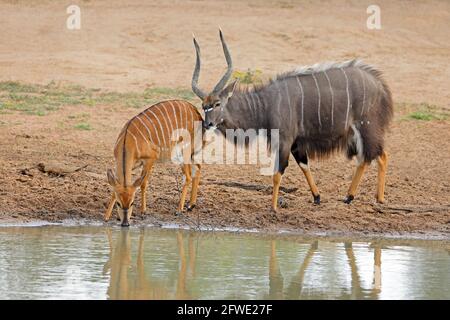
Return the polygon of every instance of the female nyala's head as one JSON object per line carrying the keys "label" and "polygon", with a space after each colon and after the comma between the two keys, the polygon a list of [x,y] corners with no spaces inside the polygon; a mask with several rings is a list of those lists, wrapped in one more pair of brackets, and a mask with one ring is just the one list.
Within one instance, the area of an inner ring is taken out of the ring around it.
{"label": "female nyala's head", "polygon": [[125,186],[119,182],[119,181],[112,170],[108,168],[107,174],[108,182],[113,188],[115,195],[116,203],[118,207],[118,211],[122,227],[128,227],[130,219],[134,205],[134,201],[137,188],[142,184],[143,176],[139,177],[133,184],[129,186]]}

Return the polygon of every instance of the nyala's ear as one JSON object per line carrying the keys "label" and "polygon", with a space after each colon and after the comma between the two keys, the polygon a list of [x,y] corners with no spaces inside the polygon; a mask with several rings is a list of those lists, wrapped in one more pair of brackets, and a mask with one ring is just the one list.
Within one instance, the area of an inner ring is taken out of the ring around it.
{"label": "nyala's ear", "polygon": [[117,179],[112,169],[108,169],[107,171],[107,175],[108,181],[111,186],[115,187],[118,183]]}
{"label": "nyala's ear", "polygon": [[140,187],[142,183],[144,180],[145,175],[141,175],[140,177],[136,179],[136,180],[133,184],[134,188],[136,188]]}
{"label": "nyala's ear", "polygon": [[236,80],[229,84],[222,92],[222,96],[226,98],[228,100],[234,93],[236,89],[239,82],[239,79],[236,79]]}

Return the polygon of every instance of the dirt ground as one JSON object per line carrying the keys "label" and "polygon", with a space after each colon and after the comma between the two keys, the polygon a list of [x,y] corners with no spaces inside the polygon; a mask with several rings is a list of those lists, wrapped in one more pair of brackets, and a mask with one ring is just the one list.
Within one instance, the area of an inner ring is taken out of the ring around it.
{"label": "dirt ground", "polygon": [[[312,171],[321,192],[322,205],[314,206],[303,174],[292,159],[283,180],[281,194],[289,205],[276,215],[270,212],[271,178],[260,175],[257,166],[204,166],[198,208],[178,218],[173,215],[179,195],[176,184],[178,169],[172,165],[157,165],[150,181],[149,203],[145,222],[172,223],[218,227],[254,228],[268,231],[287,230],[309,233],[368,234],[450,238],[450,121],[446,119],[427,121],[409,119],[407,115],[425,103],[445,111],[450,111],[450,35],[450,1],[380,1],[382,30],[367,30],[366,25],[368,1],[144,1],[114,1],[78,1],[82,16],[81,30],[70,31],[65,28],[69,1],[0,1],[0,81],[18,81],[35,84],[46,84],[53,81],[122,92],[139,91],[149,87],[189,87],[194,61],[192,33],[196,35],[202,47],[203,64],[199,84],[207,89],[213,86],[225,68],[217,31],[219,25],[224,30],[237,70],[259,69],[269,76],[299,65],[325,61],[339,61],[359,57],[383,70],[396,102],[395,120],[387,137],[387,149],[390,155],[385,205],[375,205],[376,166],[372,165],[362,181],[357,197],[351,205],[344,204],[342,200],[350,183],[354,166],[341,155],[328,160],[312,162]],[[113,166],[112,150],[116,136],[125,121],[139,111],[132,108],[112,108],[108,106],[74,106],[69,104],[45,116],[30,115],[19,112],[0,113],[0,221],[37,219],[51,221],[85,218],[101,221],[111,190],[105,178],[106,169]],[[76,172],[60,177],[41,172],[36,165],[52,162],[79,168]],[[87,114],[93,130],[76,130],[64,123],[72,114]]]}

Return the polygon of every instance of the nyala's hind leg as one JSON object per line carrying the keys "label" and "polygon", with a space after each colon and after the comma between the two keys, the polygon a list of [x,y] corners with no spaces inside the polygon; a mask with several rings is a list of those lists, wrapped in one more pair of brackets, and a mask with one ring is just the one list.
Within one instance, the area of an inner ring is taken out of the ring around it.
{"label": "nyala's hind leg", "polygon": [[282,173],[280,172],[276,172],[273,176],[273,185],[272,204],[272,211],[276,213],[278,209],[279,192],[280,184],[281,186]]}
{"label": "nyala's hind leg", "polygon": [[289,156],[290,152],[289,148],[284,147],[280,147],[277,157],[276,163],[278,164],[278,167],[276,172],[274,173],[273,178],[273,183],[272,206],[272,210],[276,213],[278,209],[279,199],[279,190],[281,183],[282,176],[289,162]]}
{"label": "nyala's hind leg", "polygon": [[377,202],[382,203],[384,203],[385,181],[386,172],[387,168],[388,156],[387,154],[384,150],[381,155],[377,158],[378,168],[378,175],[377,192],[376,196]]}
{"label": "nyala's hind leg", "polygon": [[356,191],[365,170],[369,164],[369,163],[365,162],[360,163],[358,166],[354,175],[346,197],[344,200],[345,203],[350,204],[354,198],[356,194]]}
{"label": "nyala's hind leg", "polygon": [[316,185],[310,170],[309,165],[309,160],[306,154],[306,153],[300,151],[295,149],[295,144],[294,146],[291,151],[291,152],[296,160],[296,161],[300,167],[307,181],[314,199],[314,204],[318,205],[319,203],[320,205],[320,196],[319,191]]}
{"label": "nyala's hind leg", "polygon": [[195,164],[193,165],[192,166],[192,177],[193,175],[191,194],[189,204],[187,208],[188,211],[191,211],[196,205],[198,189],[199,184],[201,175],[201,170],[200,172],[201,167],[200,164]]}

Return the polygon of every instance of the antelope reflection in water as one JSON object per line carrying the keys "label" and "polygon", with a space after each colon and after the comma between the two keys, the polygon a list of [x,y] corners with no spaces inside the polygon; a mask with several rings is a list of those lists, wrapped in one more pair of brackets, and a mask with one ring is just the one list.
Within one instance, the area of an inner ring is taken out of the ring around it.
{"label": "antelope reflection in water", "polygon": [[[276,240],[271,240],[269,264],[269,294],[268,299],[290,299],[313,298],[317,299],[322,298],[328,298],[325,296],[320,296],[320,293],[309,294],[303,294],[303,289],[305,274],[314,256],[319,250],[319,241],[312,242],[297,272],[292,279],[285,291],[284,286],[284,279],[280,270],[276,252]],[[340,299],[378,299],[381,291],[381,245],[377,243],[372,243],[370,247],[374,249],[374,266],[372,288],[368,290],[363,289],[351,242],[344,242],[345,251],[347,256],[347,261],[349,265],[351,273],[351,285],[350,294],[343,294],[333,298]]]}
{"label": "antelope reflection in water", "polygon": [[[166,281],[153,279],[149,273],[146,274],[144,260],[144,243],[145,233],[142,229],[139,236],[136,263],[133,265],[131,254],[132,250],[130,232],[128,229],[121,230],[114,245],[111,230],[107,229],[107,234],[110,250],[109,259],[105,264],[103,270],[103,275],[110,271],[110,281],[107,293],[109,299],[121,300],[130,299],[134,300],[143,299],[193,299],[186,287],[186,277],[188,270],[193,278],[195,275],[195,254],[194,235],[190,234],[188,238],[188,247],[189,261],[187,264],[182,231],[177,233],[177,241],[179,262],[179,266],[176,289],[173,291]],[[135,274],[131,272],[134,268]]]}

